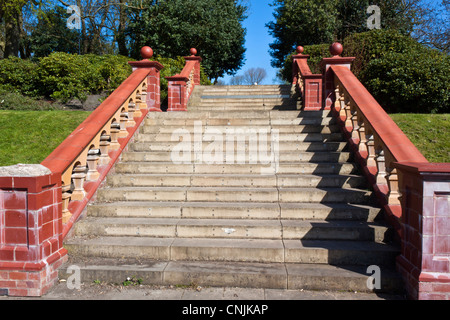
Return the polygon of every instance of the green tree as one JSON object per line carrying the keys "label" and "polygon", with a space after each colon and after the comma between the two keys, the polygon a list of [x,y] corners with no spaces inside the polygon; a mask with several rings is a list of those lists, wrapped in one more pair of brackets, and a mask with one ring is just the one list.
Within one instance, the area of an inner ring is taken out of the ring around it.
{"label": "green tree", "polygon": [[298,45],[310,45],[326,43],[330,44],[334,40],[342,41],[350,35],[368,30],[367,25],[368,14],[366,9],[371,5],[377,5],[381,12],[381,28],[397,30],[403,34],[411,34],[415,25],[423,13],[422,0],[326,0],[322,1],[306,0],[274,0],[272,4],[274,11],[273,15],[275,19],[266,25],[275,40],[270,46],[270,53],[273,57],[272,65],[279,68],[283,66],[285,59],[294,49]]}
{"label": "green tree", "polygon": [[270,53],[273,58],[272,63],[273,67],[281,68],[287,55],[291,53],[296,44],[309,45],[333,41],[338,13],[337,6],[339,0],[328,0],[324,1],[306,0],[302,1],[294,0],[274,0],[272,4],[274,11],[273,15],[275,20],[266,24],[270,34],[274,37],[275,41],[270,46]]}
{"label": "green tree", "polygon": [[30,43],[30,47],[36,58],[37,57],[41,57],[48,56],[50,53],[55,52],[78,53],[79,45],[79,35],[77,31],[69,29],[66,24],[68,15],[65,9],[59,6],[55,6],[53,9],[42,13],[39,17],[38,22],[28,39]]}
{"label": "green tree", "polygon": [[21,50],[23,54],[23,48],[21,48],[21,40],[23,37],[23,21],[22,12],[27,2],[26,0],[0,0],[0,21],[4,26],[4,43],[2,47],[3,55],[5,58],[11,56],[19,56]]}
{"label": "green tree", "polygon": [[[242,25],[247,7],[236,0],[162,0],[156,1],[144,0],[144,9],[130,9],[130,21],[126,32],[132,42],[131,55],[139,59],[139,51],[142,46],[147,45],[151,46],[159,56],[173,58],[188,54],[190,48],[195,47],[203,59],[202,65],[210,78],[216,80],[226,74],[233,74],[243,66],[245,50],[244,46],[246,30]],[[138,0],[136,6],[142,1]]]}

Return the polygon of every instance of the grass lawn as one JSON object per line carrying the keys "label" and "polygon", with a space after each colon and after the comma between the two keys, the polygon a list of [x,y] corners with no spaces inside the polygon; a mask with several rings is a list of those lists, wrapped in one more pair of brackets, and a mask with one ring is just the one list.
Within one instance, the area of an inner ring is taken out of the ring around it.
{"label": "grass lawn", "polygon": [[[6,166],[21,163],[35,164],[41,162],[91,113],[83,111],[69,111],[60,110],[56,111],[0,111],[0,166]],[[430,162],[450,162],[450,114],[437,115],[423,114],[391,114],[392,118]]]}
{"label": "grass lawn", "polygon": [[391,117],[408,137],[416,146],[421,153],[426,157],[429,162],[437,163],[442,162],[450,162],[450,114],[390,114]]}
{"label": "grass lawn", "polygon": [[0,115],[0,166],[6,166],[20,163],[29,164],[39,164],[86,118],[89,116],[90,112],[80,111],[7,111],[1,110]]}

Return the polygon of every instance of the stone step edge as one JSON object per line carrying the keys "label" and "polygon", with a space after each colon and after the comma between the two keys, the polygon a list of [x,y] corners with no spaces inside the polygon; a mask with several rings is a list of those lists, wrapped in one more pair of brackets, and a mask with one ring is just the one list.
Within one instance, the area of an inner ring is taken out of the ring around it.
{"label": "stone step edge", "polygon": [[178,238],[163,238],[122,236],[118,237],[104,236],[92,237],[74,236],[64,242],[64,246],[68,251],[70,255],[89,257],[122,258],[132,258],[179,261],[181,260],[198,261],[257,262],[268,263],[295,263],[318,264],[340,264],[394,266],[396,256],[401,252],[398,244],[367,241],[333,240],[252,239]]}
{"label": "stone step edge", "polygon": [[316,220],[272,219],[207,219],[185,218],[161,218],[143,217],[139,218],[119,217],[88,217],[76,223],[75,234],[79,236],[97,235],[114,237],[119,236],[144,236],[186,238],[194,237],[198,238],[249,239],[268,239],[291,240],[300,238],[307,239],[366,241],[383,242],[392,238],[393,228],[378,222],[369,222],[336,220],[330,221]]}
{"label": "stone step edge", "polygon": [[101,282],[122,284],[128,281],[139,281],[144,285],[203,286],[224,287],[228,286],[237,287],[274,289],[315,290],[390,293],[403,293],[402,282],[398,274],[393,270],[380,268],[381,283],[379,289],[370,289],[367,285],[367,280],[371,275],[367,267],[293,264],[284,263],[274,264],[237,262],[229,263],[182,261],[147,261],[104,259],[91,259],[87,261],[78,260],[74,257],[70,257],[68,262],[61,267],[59,271],[60,279],[68,280],[73,273],[67,271],[74,266],[79,267],[82,282]]}
{"label": "stone step edge", "polygon": [[[301,204],[291,203],[235,202],[224,202],[219,204],[216,202],[175,202],[118,201],[116,202],[100,202],[89,204],[87,211],[87,216],[100,217],[135,217],[139,218],[146,217],[169,218],[169,217],[182,219],[189,218],[215,219],[219,217],[222,219],[260,219],[264,217],[268,219],[301,220],[306,220],[315,219],[328,221],[341,220],[350,220],[368,222],[374,222],[382,220],[382,209],[373,206],[361,205],[340,204],[300,203]],[[191,210],[196,210],[197,214],[193,214]],[[231,210],[233,214],[229,213]]]}

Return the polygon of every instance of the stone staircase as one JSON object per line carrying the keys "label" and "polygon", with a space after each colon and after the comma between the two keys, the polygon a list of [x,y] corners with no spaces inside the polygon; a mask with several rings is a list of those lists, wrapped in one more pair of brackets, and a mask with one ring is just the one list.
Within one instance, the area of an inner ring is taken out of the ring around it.
{"label": "stone staircase", "polygon": [[320,290],[367,291],[368,266],[375,265],[381,269],[381,292],[393,293],[403,290],[394,266],[399,248],[390,242],[393,231],[378,218],[382,215],[351,159],[342,136],[328,111],[308,112],[297,110],[295,99],[290,99],[290,86],[198,86],[194,91],[187,112],[151,113],[103,187],[98,191],[96,201],[88,207],[86,217],[77,223],[71,237],[64,242],[70,257],[69,263],[81,266],[82,281],[102,281],[120,283],[129,277],[140,279],[146,284],[220,286]]}

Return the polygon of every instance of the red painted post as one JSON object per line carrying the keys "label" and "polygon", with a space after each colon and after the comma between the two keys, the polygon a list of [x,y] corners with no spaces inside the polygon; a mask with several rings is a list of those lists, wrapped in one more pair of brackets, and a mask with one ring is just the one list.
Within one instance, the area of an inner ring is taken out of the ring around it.
{"label": "red painted post", "polygon": [[129,62],[132,67],[133,72],[139,68],[143,68],[150,69],[147,78],[147,89],[146,102],[150,112],[161,112],[160,91],[160,72],[164,67],[158,62],[149,60],[153,55],[153,49],[145,45],[141,50],[141,55],[144,60]]}
{"label": "red painted post", "polygon": [[352,62],[356,59],[353,57],[340,57],[343,51],[343,48],[341,44],[336,42],[331,45],[329,50],[333,57],[329,58],[323,58],[321,62],[321,66],[323,79],[323,108],[326,110],[330,110],[332,105],[335,101],[334,82],[334,74],[328,69],[333,65],[343,66],[348,68],[350,71]]}
{"label": "red painted post", "polygon": [[21,296],[41,296],[56,283],[58,276],[57,270],[67,259],[67,252],[63,247],[63,238],[61,186],[61,176],[53,173],[42,165],[18,165],[0,168],[0,295]]}

